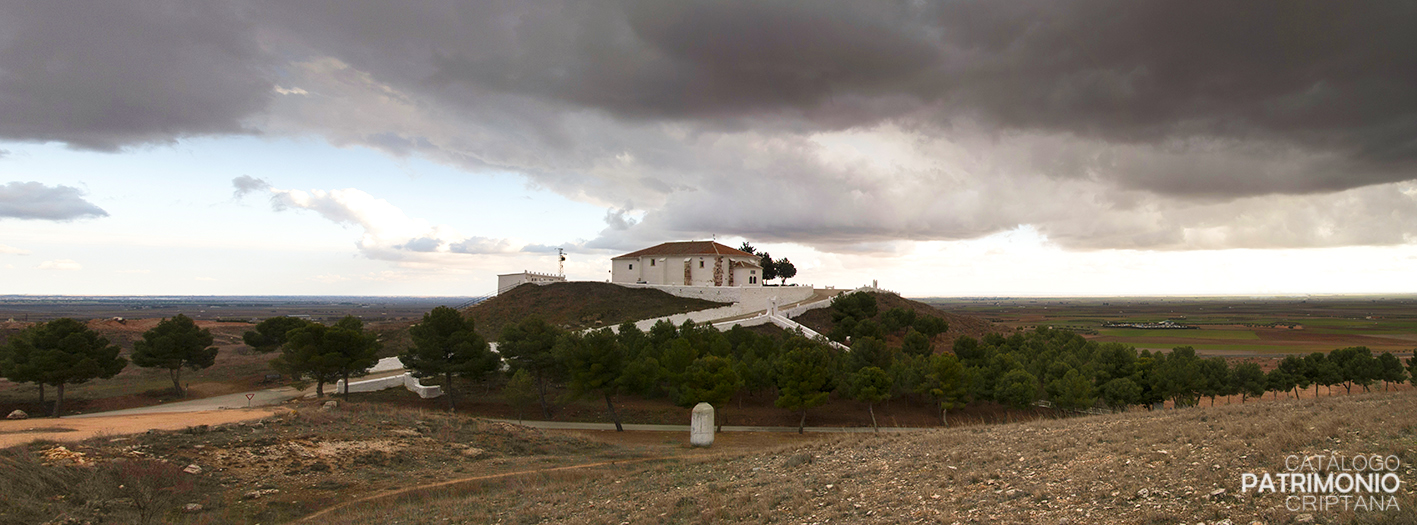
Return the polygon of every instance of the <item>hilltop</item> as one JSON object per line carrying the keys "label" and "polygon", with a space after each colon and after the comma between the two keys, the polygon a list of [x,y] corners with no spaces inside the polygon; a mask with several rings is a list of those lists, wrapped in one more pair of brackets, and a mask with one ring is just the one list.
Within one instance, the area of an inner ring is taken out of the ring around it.
{"label": "hilltop", "polygon": [[[884,312],[893,308],[902,308],[914,311],[918,314],[942,319],[948,323],[949,330],[936,336],[932,341],[937,349],[949,349],[956,338],[964,334],[978,339],[989,333],[1007,332],[1006,328],[977,317],[948,312],[925,303],[904,298],[894,293],[876,292],[866,292],[876,299],[878,311]],[[835,326],[831,316],[831,309],[824,308],[809,311],[795,318],[797,322],[823,334],[829,334]],[[899,340],[891,343],[898,344]]]}
{"label": "hilltop", "polygon": [[464,310],[465,314],[476,321],[477,332],[488,340],[496,340],[504,324],[535,314],[551,324],[569,329],[580,329],[619,325],[626,321],[634,321],[724,306],[725,304],[705,300],[677,297],[658,290],[643,288],[630,288],[609,283],[591,282],[566,282],[543,285],[527,285],[519,286]]}

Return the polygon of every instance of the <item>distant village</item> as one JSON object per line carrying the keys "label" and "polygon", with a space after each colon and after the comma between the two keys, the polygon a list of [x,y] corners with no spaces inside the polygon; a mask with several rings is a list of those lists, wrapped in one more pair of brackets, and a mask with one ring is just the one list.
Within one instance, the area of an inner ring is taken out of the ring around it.
{"label": "distant village", "polygon": [[1198,329],[1195,326],[1177,323],[1170,320],[1165,320],[1155,323],[1132,323],[1104,322],[1101,326],[1105,328],[1129,328],[1155,330],[1192,329]]}

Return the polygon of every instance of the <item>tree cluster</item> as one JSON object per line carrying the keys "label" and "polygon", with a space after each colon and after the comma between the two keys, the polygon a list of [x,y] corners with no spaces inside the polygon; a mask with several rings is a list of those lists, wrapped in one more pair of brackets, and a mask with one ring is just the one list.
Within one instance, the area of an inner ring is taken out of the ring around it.
{"label": "tree cluster", "polygon": [[81,384],[97,378],[111,378],[127,366],[128,360],[118,355],[122,349],[81,322],[70,318],[62,318],[47,322],[38,323],[11,337],[0,350],[0,375],[15,383],[35,383],[39,386],[41,403],[44,403],[44,387],[48,385],[56,387],[57,395],[52,412],[53,418],[61,415],[66,385]]}
{"label": "tree cluster", "polygon": [[906,353],[917,354],[930,353],[929,341],[948,330],[948,323],[939,317],[918,314],[915,310],[896,307],[881,312],[874,295],[864,292],[839,295],[832,300],[830,313],[833,321],[833,328],[827,336],[833,341],[844,342],[865,337],[884,339],[888,336],[901,336],[906,346]]}
{"label": "tree cluster", "polygon": [[[9,339],[5,345],[0,346],[0,375],[15,383],[34,383],[38,385],[41,405],[45,402],[45,385],[56,387],[56,398],[52,410],[52,417],[61,416],[66,386],[85,383],[91,380],[112,378],[127,367],[129,360],[119,355],[122,349],[81,322],[70,318],[61,318],[52,321],[35,324]],[[180,314],[172,318],[162,320],[133,344],[132,363],[140,367],[168,369],[175,392],[180,395],[184,392],[180,379],[181,369],[199,370],[213,365],[217,354],[210,331],[199,328],[191,318]]]}
{"label": "tree cluster", "polygon": [[918,395],[938,401],[943,411],[964,405],[968,391],[962,388],[963,371],[954,355],[934,355],[927,340],[922,350],[909,354],[871,337],[858,340],[850,353],[793,332],[784,337],[765,336],[739,326],[725,332],[689,321],[677,326],[662,320],[646,332],[627,322],[615,332],[608,329],[579,333],[564,331],[534,317],[505,327],[497,346],[518,386],[505,397],[527,403],[535,398],[547,418],[552,417],[552,403],[548,395],[551,385],[564,383],[573,398],[591,396],[605,399],[608,415],[620,425],[614,397],[624,394],[653,399],[666,399],[686,408],[704,401],[718,407],[716,414],[723,415],[731,398],[746,394],[775,393],[775,405],[799,415],[799,430],[805,426],[808,410],[828,402],[833,393],[867,402],[874,421],[874,405],[902,395]]}
{"label": "tree cluster", "polygon": [[1269,392],[1295,392],[1313,385],[1367,388],[1376,382],[1401,383],[1409,378],[1408,372],[1390,352],[1375,357],[1369,349],[1360,347],[1338,349],[1326,354],[1318,352],[1305,356],[1292,355],[1283,359],[1275,369],[1265,373],[1257,363],[1247,362],[1231,367],[1223,357],[1200,358],[1192,347],[1177,347],[1169,353],[1142,351],[1117,343],[1096,343],[1069,331],[1041,328],[1005,337],[994,333],[980,340],[962,336],[955,341],[953,351],[965,363],[974,399],[995,401],[1020,408],[1044,399],[1058,409],[1079,410],[1093,407],[1099,402],[1117,410],[1132,405],[1152,406],[1167,400],[1177,407],[1197,405],[1202,398],[1209,397],[1212,405],[1217,397],[1239,395],[1242,401]]}
{"label": "tree cluster", "polygon": [[297,318],[277,317],[265,320],[243,335],[243,340],[257,351],[270,352],[280,349],[281,354],[271,361],[271,367],[295,380],[315,381],[317,396],[323,397],[325,384],[344,380],[347,389],[350,377],[364,376],[378,361],[377,353],[382,346],[376,335],[365,331],[361,320],[353,316],[347,316],[332,326]]}
{"label": "tree cluster", "polygon": [[744,241],[739,250],[759,256],[759,264],[762,269],[762,280],[767,281],[774,279],[781,279],[781,284],[786,285],[787,280],[796,276],[797,270],[794,264],[786,257],[774,260],[768,252],[756,250],[749,242]]}

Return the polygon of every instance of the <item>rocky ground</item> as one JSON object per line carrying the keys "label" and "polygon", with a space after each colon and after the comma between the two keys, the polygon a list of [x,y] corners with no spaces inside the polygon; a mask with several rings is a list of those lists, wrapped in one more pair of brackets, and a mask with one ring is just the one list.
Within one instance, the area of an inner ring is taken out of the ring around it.
{"label": "rocky ground", "polygon": [[[1133,413],[888,435],[844,436],[760,454],[655,464],[633,472],[586,473],[525,483],[486,484],[451,494],[430,494],[393,506],[352,508],[322,518],[332,523],[359,523],[373,519],[411,523],[1040,523],[1052,524],[1125,523],[1168,524],[1417,523],[1412,485],[1417,455],[1417,397],[1408,392],[1255,403],[1208,409]],[[1285,455],[1396,455],[1401,461],[1402,489],[1394,495],[1398,508],[1382,511],[1286,510],[1284,496],[1240,491],[1242,473],[1283,473]]]}
{"label": "rocky ground", "polygon": [[143,507],[161,507],[154,520],[201,523],[276,523],[302,516],[355,496],[419,483],[468,475],[579,462],[602,458],[634,457],[642,451],[570,435],[549,435],[532,429],[469,418],[367,405],[341,407],[327,412],[309,407],[251,422],[195,426],[177,431],[156,431],[131,436],[95,438],[81,443],[36,442],[0,451],[0,493],[7,495],[0,504],[0,523],[141,523]]}

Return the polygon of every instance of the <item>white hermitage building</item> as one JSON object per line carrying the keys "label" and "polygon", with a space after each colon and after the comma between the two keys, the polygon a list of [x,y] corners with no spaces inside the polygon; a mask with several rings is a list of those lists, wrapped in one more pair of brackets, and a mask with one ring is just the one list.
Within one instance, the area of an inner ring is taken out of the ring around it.
{"label": "white hermitage building", "polygon": [[612,258],[612,283],[711,287],[709,286],[751,287],[762,286],[762,273],[758,256],[711,241],[685,241],[681,242],[669,242]]}

